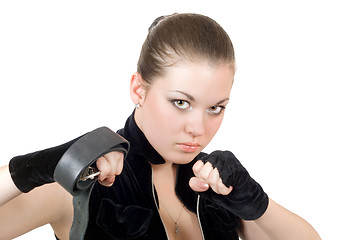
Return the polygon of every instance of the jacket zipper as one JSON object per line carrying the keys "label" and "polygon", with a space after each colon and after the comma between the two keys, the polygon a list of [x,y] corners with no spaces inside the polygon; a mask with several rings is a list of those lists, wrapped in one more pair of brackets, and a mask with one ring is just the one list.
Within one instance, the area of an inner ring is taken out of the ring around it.
{"label": "jacket zipper", "polygon": [[[205,240],[202,227],[201,222],[199,215],[200,196],[201,195],[198,195],[197,200],[197,215],[196,215],[199,225],[202,237],[202,240]],[[160,217],[159,208],[158,203],[157,203],[155,195],[155,188],[153,180],[153,169],[151,174],[152,185],[152,189],[153,199],[158,211]],[[165,230],[166,235],[167,239],[169,239],[168,235],[167,230],[164,223],[161,218],[160,219]],[[176,180],[175,184],[177,185],[178,177],[178,168],[177,170]]]}
{"label": "jacket zipper", "polygon": [[205,240],[204,236],[201,222],[199,212],[200,199],[200,195],[198,195],[197,200],[197,217],[201,233],[202,237],[203,240]]}
{"label": "jacket zipper", "polygon": [[152,185],[152,189],[153,199],[160,217],[160,220],[164,228],[166,234],[166,238],[169,239],[169,237],[167,231],[167,230],[164,223],[161,218],[159,211],[159,207],[157,201],[156,202],[155,192],[155,188],[153,180],[153,171],[152,169],[151,177]]}
{"label": "jacket zipper", "polygon": [[[202,237],[202,240],[205,240],[205,237],[204,236],[202,227],[199,215],[199,211],[200,199],[200,195],[198,195],[197,200],[197,205],[196,209],[197,213],[196,215],[199,225]],[[177,168],[176,175],[176,179],[175,186],[177,186],[178,182],[178,177],[179,169],[179,165]]]}

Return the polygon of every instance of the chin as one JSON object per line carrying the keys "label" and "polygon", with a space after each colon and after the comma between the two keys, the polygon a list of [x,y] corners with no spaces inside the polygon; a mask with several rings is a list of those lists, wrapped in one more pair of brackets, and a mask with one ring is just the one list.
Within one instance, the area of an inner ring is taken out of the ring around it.
{"label": "chin", "polygon": [[187,164],[191,162],[199,153],[199,152],[195,153],[178,153],[173,155],[173,156],[168,158],[169,161],[176,164]]}

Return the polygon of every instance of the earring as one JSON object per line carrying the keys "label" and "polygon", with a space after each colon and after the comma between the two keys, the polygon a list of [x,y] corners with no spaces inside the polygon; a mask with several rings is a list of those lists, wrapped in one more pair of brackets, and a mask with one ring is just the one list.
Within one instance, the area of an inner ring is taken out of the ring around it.
{"label": "earring", "polygon": [[136,105],[135,103],[135,108],[138,109],[141,107],[139,103],[137,103]]}

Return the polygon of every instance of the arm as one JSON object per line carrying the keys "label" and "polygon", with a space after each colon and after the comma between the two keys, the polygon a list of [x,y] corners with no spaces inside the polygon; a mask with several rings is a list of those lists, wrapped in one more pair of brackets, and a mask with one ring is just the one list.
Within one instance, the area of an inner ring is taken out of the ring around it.
{"label": "arm", "polygon": [[[242,220],[239,230],[242,237],[247,240],[264,239],[276,239],[281,240],[290,239],[301,240],[311,240],[320,239],[319,235],[306,221],[282,207],[269,198],[258,183],[252,179],[247,171],[235,157],[232,153],[227,151],[223,152],[219,151],[215,151],[194,164],[193,169],[195,177],[191,178],[189,183],[191,188],[204,197],[224,208],[236,215]],[[207,191],[210,186],[213,191]]]}
{"label": "arm", "polygon": [[274,239],[283,240],[281,239],[304,240],[320,240],[321,238],[313,227],[307,222],[302,218],[295,214],[289,211],[271,199],[269,199],[269,203],[268,207],[266,211],[259,219],[252,221],[243,221],[239,228],[240,234],[244,240],[251,240],[262,239],[267,240]]}
{"label": "arm", "polygon": [[[0,188],[1,192],[0,203],[0,240],[13,238],[42,225],[50,222],[59,237],[68,236],[68,231],[72,221],[72,197],[56,183],[48,184],[54,182],[54,171],[59,161],[72,144],[80,138],[77,138],[67,143],[51,148],[12,158],[7,166],[0,168]],[[80,149],[79,154],[83,154],[88,148],[94,148],[97,154],[105,154],[96,160],[96,165],[100,172],[98,179],[101,184],[106,186],[110,186],[114,183],[115,176],[120,174],[122,170],[124,154],[122,147],[109,148],[120,141],[119,137],[115,132],[111,135],[105,133],[100,128],[101,132],[95,130],[88,135],[85,135],[80,145],[75,145]],[[96,141],[101,141],[104,145],[104,142],[111,145],[105,152],[102,152],[104,147],[102,144],[99,148]],[[91,156],[88,163],[84,163],[84,168],[94,160]],[[118,141],[106,141],[104,139],[112,136],[112,140],[116,139]],[[72,151],[75,157],[73,160],[76,162],[77,152]],[[75,162],[67,162],[70,166]],[[66,166],[61,171],[66,171]],[[70,203],[64,206],[65,202]],[[69,207],[71,211],[66,211]]]}
{"label": "arm", "polygon": [[[13,181],[16,186],[21,192],[26,193],[39,186],[56,181],[72,194],[79,189],[77,187],[77,182],[82,174],[87,172],[88,167],[94,163],[98,157],[112,151],[119,151],[124,154],[129,146],[128,142],[124,138],[105,127],[101,127],[61,145],[24,155],[14,157],[10,160],[9,165],[10,174]],[[99,179],[103,181],[102,174],[100,173]]]}
{"label": "arm", "polygon": [[[0,240],[12,239],[45,224],[50,223],[56,234],[61,239],[68,239],[69,233],[73,218],[72,196],[57,183],[48,184],[38,187],[27,193],[23,193],[14,185],[7,166],[0,167],[0,187],[1,191],[0,198]],[[97,180],[104,186],[112,186],[115,176],[121,174],[123,163],[123,153],[119,152],[110,152],[97,159],[96,165],[101,172]]]}
{"label": "arm", "polygon": [[[28,193],[20,194],[0,207],[0,240],[12,239],[36,228],[49,223],[53,226],[54,230],[59,237],[62,237],[68,235],[72,220],[72,196],[65,191],[58,183],[52,183],[54,184],[49,184],[36,188]],[[56,223],[62,223],[60,225]]]}
{"label": "arm", "polygon": [[0,168],[0,176],[1,188],[0,203],[0,207],[4,204],[17,196],[21,194],[21,192],[15,185],[11,178],[9,170],[8,165],[7,165]]}

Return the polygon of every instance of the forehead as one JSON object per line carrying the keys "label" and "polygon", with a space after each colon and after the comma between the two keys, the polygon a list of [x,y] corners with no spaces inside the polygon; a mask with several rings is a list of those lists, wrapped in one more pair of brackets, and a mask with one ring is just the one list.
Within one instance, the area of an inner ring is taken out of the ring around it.
{"label": "forehead", "polygon": [[198,101],[217,98],[222,99],[229,97],[234,77],[234,71],[230,66],[225,64],[211,65],[204,63],[183,63],[168,68],[166,72],[162,76],[157,78],[152,84],[151,88],[160,91],[180,91],[192,95]]}

